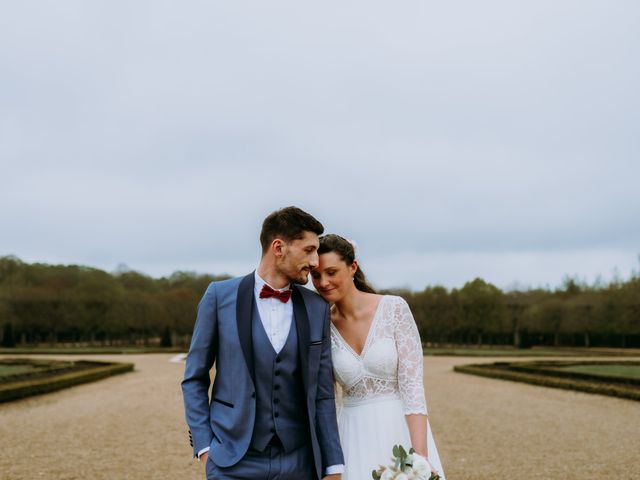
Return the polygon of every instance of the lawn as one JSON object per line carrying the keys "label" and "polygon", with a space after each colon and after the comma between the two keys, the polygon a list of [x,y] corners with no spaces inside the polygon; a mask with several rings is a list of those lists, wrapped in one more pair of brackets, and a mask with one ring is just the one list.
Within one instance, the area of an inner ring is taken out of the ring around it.
{"label": "lawn", "polygon": [[51,354],[69,354],[80,355],[109,354],[134,354],[157,353],[179,353],[186,352],[189,348],[175,347],[158,347],[130,346],[114,347],[110,346],[98,347],[66,347],[35,346],[31,347],[0,348],[0,354],[11,355]]}
{"label": "lawn", "polygon": [[640,379],[640,365],[635,364],[629,365],[615,364],[611,365],[594,364],[590,365],[586,364],[584,365],[576,365],[561,367],[558,368],[564,371],[604,376],[605,377],[610,377],[633,378]]}
{"label": "lawn", "polygon": [[22,357],[18,358],[6,358],[0,359],[0,403],[19,399],[34,395],[42,394],[101,379],[113,375],[129,372],[133,370],[134,365],[129,363],[102,362],[81,360],[72,362],[55,360],[32,359]]}
{"label": "lawn", "polygon": [[38,366],[30,364],[10,365],[5,365],[0,362],[0,380],[5,377],[30,373],[37,371],[40,369]]}

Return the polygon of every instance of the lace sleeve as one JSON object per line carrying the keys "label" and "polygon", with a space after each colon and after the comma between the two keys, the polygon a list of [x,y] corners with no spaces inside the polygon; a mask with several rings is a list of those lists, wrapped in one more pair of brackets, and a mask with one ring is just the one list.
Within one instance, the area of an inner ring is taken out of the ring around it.
{"label": "lace sleeve", "polygon": [[398,353],[398,382],[399,392],[404,405],[404,415],[415,414],[427,414],[427,410],[423,384],[423,355],[422,344],[416,324],[408,305],[404,299],[399,297],[394,309],[395,329],[394,333],[396,346]]}

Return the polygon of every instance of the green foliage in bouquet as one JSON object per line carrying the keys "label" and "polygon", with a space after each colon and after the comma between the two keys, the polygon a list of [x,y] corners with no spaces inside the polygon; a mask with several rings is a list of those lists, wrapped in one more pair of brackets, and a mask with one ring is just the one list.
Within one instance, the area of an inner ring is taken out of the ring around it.
{"label": "green foliage in bouquet", "polygon": [[[372,478],[375,480],[381,480],[385,471],[391,471],[393,474],[392,479],[401,474],[405,473],[409,467],[412,471],[413,461],[413,454],[415,454],[415,450],[411,448],[408,453],[402,445],[394,445],[392,452],[393,456],[391,459],[393,465],[386,466],[380,465],[380,469],[372,471]],[[438,474],[431,472],[427,480],[440,480],[441,478]],[[412,476],[411,476],[408,478],[417,478]]]}

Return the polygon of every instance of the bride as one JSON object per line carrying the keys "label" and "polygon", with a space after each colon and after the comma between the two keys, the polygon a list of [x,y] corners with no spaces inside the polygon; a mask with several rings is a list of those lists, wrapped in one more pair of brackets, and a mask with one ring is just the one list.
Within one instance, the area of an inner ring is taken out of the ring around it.
{"label": "bride", "polygon": [[343,480],[362,480],[371,477],[371,471],[389,462],[392,447],[397,444],[414,448],[417,453],[427,458],[433,470],[444,479],[444,473],[429,425],[423,385],[423,357],[421,341],[414,319],[406,302],[398,296],[376,294],[368,284],[355,258],[354,246],[339,235],[327,235],[320,238],[319,267],[311,272],[314,287],[327,301],[333,304],[331,312],[331,338],[334,375],[342,390],[342,405],[337,416],[341,442],[345,457]]}

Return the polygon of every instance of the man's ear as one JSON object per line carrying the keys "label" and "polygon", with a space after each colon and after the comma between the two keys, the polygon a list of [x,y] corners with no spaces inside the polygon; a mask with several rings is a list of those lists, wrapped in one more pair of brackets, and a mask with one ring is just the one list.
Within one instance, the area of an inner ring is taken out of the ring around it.
{"label": "man's ear", "polygon": [[281,239],[276,238],[272,241],[271,246],[271,250],[275,257],[282,257],[285,244]]}

